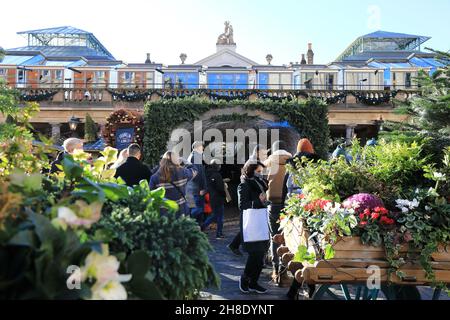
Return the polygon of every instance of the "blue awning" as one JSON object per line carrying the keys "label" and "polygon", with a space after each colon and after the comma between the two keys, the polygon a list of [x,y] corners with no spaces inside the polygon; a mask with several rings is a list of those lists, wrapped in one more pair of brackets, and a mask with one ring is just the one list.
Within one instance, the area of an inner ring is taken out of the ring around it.
{"label": "blue awning", "polygon": [[292,128],[288,121],[276,122],[266,120],[265,123],[271,128]]}
{"label": "blue awning", "polygon": [[103,151],[105,147],[105,143],[103,139],[103,138],[91,143],[85,143],[83,147],[84,151]]}

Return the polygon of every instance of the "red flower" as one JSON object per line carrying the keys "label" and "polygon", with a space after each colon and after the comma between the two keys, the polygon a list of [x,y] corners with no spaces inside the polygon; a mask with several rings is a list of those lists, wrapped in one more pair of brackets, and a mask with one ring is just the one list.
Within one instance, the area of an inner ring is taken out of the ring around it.
{"label": "red flower", "polygon": [[360,224],[360,226],[364,226],[367,225],[368,222],[366,221],[361,221]]}
{"label": "red flower", "polygon": [[323,209],[324,209],[327,204],[331,203],[331,201],[329,200],[320,200],[320,208]]}
{"label": "red flower", "polygon": [[378,219],[380,217],[380,213],[376,212],[374,212],[371,214],[371,218],[374,220]]}
{"label": "red flower", "polygon": [[395,221],[393,219],[389,218],[386,216],[382,216],[380,220],[381,223],[387,225],[391,225],[395,223]]}
{"label": "red flower", "polygon": [[369,209],[365,209],[363,213],[368,217],[371,215],[371,211]]}
{"label": "red flower", "polygon": [[366,214],[363,213],[359,214],[359,216],[360,220],[364,220],[365,216],[365,215]]}
{"label": "red flower", "polygon": [[381,214],[382,215],[386,215],[388,214],[388,210],[386,208],[382,207],[377,207],[373,210],[376,212]]}

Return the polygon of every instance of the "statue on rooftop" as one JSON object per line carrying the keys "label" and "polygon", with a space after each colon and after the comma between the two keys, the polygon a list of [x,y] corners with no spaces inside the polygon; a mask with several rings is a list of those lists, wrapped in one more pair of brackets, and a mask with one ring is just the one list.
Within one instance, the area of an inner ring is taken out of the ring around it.
{"label": "statue on rooftop", "polygon": [[225,24],[225,32],[221,34],[218,38],[217,43],[219,45],[234,45],[235,43],[233,37],[233,28],[229,21],[226,21]]}

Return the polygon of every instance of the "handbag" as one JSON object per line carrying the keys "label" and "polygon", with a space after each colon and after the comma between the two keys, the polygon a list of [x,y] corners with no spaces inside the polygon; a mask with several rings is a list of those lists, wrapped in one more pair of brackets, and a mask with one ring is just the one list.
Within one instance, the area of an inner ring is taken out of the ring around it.
{"label": "handbag", "polygon": [[243,242],[251,242],[266,241],[270,239],[269,222],[269,216],[267,208],[263,208],[259,209],[247,209],[243,211],[243,218],[242,222],[243,228]]}

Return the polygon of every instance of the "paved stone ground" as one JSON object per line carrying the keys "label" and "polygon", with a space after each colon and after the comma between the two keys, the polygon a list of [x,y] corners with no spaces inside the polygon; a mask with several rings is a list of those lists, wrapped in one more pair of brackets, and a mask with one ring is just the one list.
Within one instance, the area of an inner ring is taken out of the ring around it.
{"label": "paved stone ground", "polygon": [[[243,271],[246,260],[246,253],[243,257],[238,257],[231,253],[227,246],[239,230],[237,217],[237,213],[228,211],[225,216],[224,231],[225,239],[216,240],[214,230],[208,230],[209,239],[215,251],[210,253],[210,259],[214,266],[216,271],[220,274],[221,282],[221,287],[219,290],[214,288],[209,288],[203,291],[201,295],[201,300],[207,300],[211,299],[216,300],[286,300],[286,295],[288,288],[280,288],[270,281],[271,266],[269,265],[264,268],[260,278],[260,284],[268,289],[268,294],[244,294],[240,292],[238,285],[239,278]],[[423,299],[430,300],[433,293],[432,289],[425,287],[418,287]],[[450,300],[450,299],[444,292],[440,297],[441,300]],[[331,290],[336,294],[342,297],[341,291],[337,288]],[[306,296],[300,295],[299,299],[306,299]],[[384,299],[384,295],[380,294],[379,299]]]}
{"label": "paved stone ground", "polygon": [[203,299],[226,300],[273,300],[286,299],[285,294],[289,288],[280,288],[276,286],[270,281],[271,265],[265,267],[260,277],[259,283],[268,289],[268,293],[263,295],[257,294],[244,294],[240,292],[238,285],[239,278],[243,272],[245,266],[247,254],[243,252],[245,256],[239,257],[234,255],[227,247],[239,230],[238,221],[226,221],[224,228],[225,239],[216,240],[215,235],[215,231],[211,230],[208,231],[211,243],[216,251],[210,254],[210,259],[216,270],[220,275],[221,281],[221,290],[209,289],[205,290]]}

